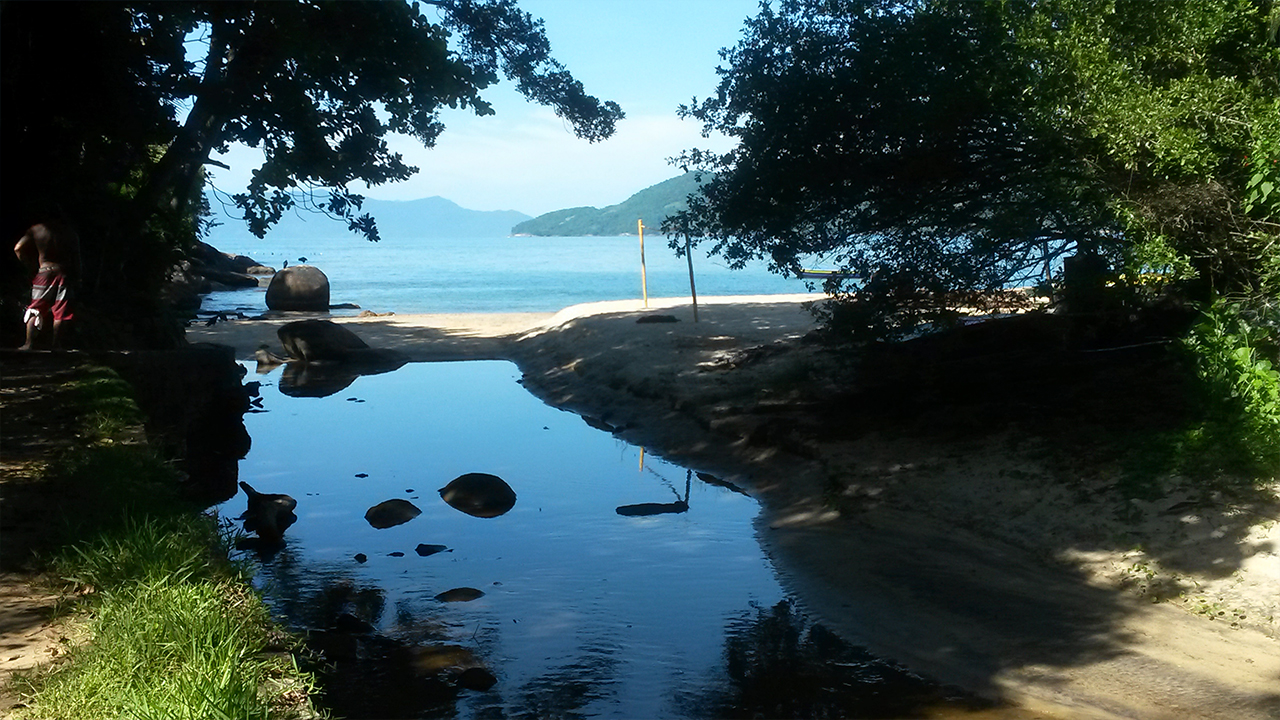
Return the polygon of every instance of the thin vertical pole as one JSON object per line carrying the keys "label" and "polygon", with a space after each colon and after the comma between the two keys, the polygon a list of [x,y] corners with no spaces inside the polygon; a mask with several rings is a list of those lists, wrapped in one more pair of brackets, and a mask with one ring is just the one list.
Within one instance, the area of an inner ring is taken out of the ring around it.
{"label": "thin vertical pole", "polygon": [[647,283],[645,257],[644,250],[644,227],[642,219],[637,219],[640,245],[641,272],[642,286],[642,295],[644,303],[644,307],[648,309],[647,290]]}
{"label": "thin vertical pole", "polygon": [[695,323],[699,321],[696,290],[694,278],[691,249],[691,242],[690,238],[686,237],[686,256],[688,264],[690,286],[693,309],[693,315]]}

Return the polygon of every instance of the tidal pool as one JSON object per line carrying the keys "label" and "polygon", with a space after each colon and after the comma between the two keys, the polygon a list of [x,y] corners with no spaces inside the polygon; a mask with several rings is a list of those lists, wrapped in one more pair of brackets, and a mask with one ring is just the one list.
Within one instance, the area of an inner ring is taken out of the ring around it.
{"label": "tidal pool", "polygon": [[[239,477],[261,492],[293,495],[297,520],[287,529],[282,546],[261,556],[256,582],[283,623],[310,636],[327,693],[321,700],[343,717],[510,717],[703,718],[707,717],[900,716],[973,703],[859,651],[805,618],[780,585],[754,534],[755,501],[735,488],[717,485],[587,425],[580,417],[545,405],[518,385],[519,370],[507,362],[414,363],[388,374],[364,376],[328,397],[293,397],[280,393],[280,369],[261,377],[261,409],[245,417],[253,448],[240,464]],[[447,504],[438,491],[456,478],[475,473],[501,478],[515,494],[514,506],[494,517],[474,516]],[[422,512],[398,525],[366,519],[367,511],[389,500],[407,501]],[[243,492],[220,507],[223,517],[236,517],[247,505]]]}

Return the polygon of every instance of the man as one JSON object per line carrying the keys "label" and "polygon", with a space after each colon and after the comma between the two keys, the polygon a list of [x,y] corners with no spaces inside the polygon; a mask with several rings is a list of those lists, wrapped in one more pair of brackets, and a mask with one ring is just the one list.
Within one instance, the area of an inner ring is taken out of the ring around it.
{"label": "man", "polygon": [[70,303],[72,296],[72,286],[79,278],[79,239],[74,230],[60,222],[33,225],[15,245],[14,252],[27,269],[34,272],[31,301],[24,316],[26,327],[26,343],[19,349],[28,350],[33,348],[38,335],[44,327],[51,327],[53,348],[58,348],[68,331],[63,324],[74,319]]}

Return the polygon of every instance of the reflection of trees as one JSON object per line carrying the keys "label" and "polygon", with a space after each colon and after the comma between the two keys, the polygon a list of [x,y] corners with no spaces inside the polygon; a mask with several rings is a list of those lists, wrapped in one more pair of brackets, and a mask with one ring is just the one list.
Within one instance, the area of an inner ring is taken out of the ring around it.
{"label": "reflection of trees", "polygon": [[929,708],[960,703],[971,707],[975,701],[960,700],[939,687],[848,644],[821,625],[811,623],[785,599],[769,609],[756,608],[756,615],[728,627],[724,655],[729,685],[704,703],[707,716],[726,718],[774,717],[817,718],[920,717]]}
{"label": "reflection of trees", "polygon": [[576,662],[550,670],[526,682],[520,687],[518,704],[512,710],[511,715],[518,718],[580,718],[587,717],[586,707],[593,702],[606,698],[611,694],[611,687],[617,671],[618,660],[615,656],[616,648],[606,647],[602,648],[583,648],[585,655]]}
{"label": "reflection of trees", "polygon": [[322,690],[316,703],[342,718],[431,717],[455,717],[458,691],[445,673],[422,669],[416,646],[442,640],[441,625],[432,618],[418,616],[410,603],[397,602],[393,608],[395,633],[411,635],[409,640],[364,631],[348,619],[353,616],[376,627],[388,610],[385,590],[375,585],[359,582],[341,569],[300,563],[296,554],[286,547],[261,572],[270,604],[286,625],[305,634],[311,655],[303,665],[318,676]]}

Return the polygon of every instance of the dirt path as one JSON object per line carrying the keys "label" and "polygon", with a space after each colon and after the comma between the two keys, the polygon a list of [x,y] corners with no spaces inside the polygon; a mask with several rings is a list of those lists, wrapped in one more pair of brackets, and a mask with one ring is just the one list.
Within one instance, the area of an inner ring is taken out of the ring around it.
{"label": "dirt path", "polygon": [[62,655],[68,628],[51,617],[59,597],[42,589],[32,566],[31,551],[49,524],[56,521],[56,500],[48,496],[42,477],[49,463],[75,444],[81,419],[72,412],[67,383],[79,375],[82,359],[77,353],[63,353],[0,351],[0,404],[4,409],[0,422],[0,713],[12,708],[19,698],[6,687],[13,672],[29,669]]}

